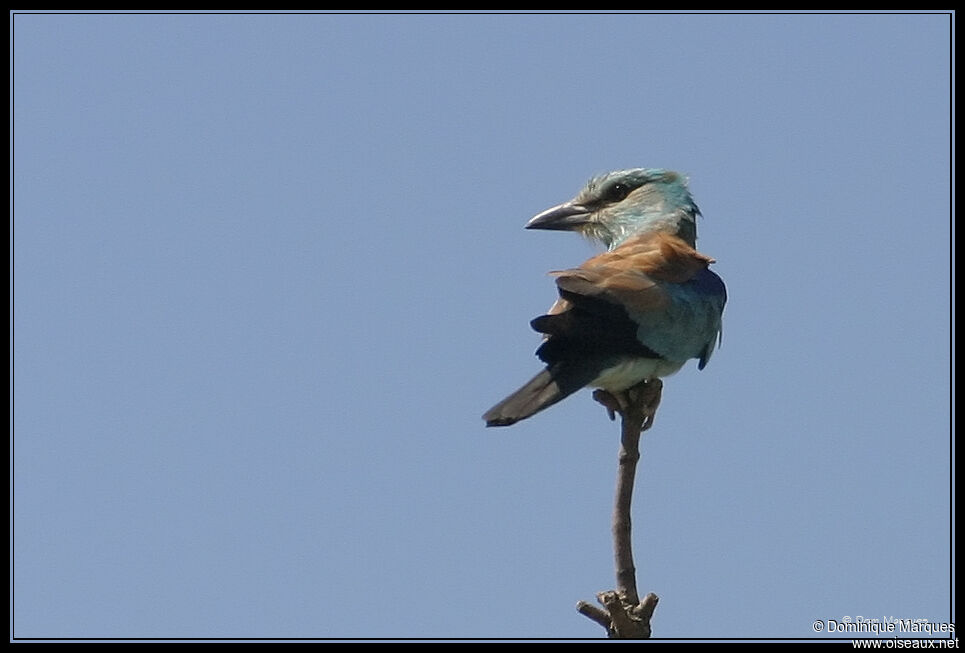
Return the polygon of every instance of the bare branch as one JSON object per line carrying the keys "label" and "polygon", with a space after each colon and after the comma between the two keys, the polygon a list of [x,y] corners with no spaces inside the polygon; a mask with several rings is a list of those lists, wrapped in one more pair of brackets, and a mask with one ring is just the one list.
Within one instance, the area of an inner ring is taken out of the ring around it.
{"label": "bare branch", "polygon": [[642,382],[622,393],[614,394],[600,389],[594,392],[594,399],[605,406],[611,419],[616,412],[621,415],[621,444],[618,461],[616,492],[612,524],[617,590],[610,592],[601,592],[597,596],[605,611],[582,601],[576,606],[579,612],[607,628],[609,638],[649,638],[651,634],[650,621],[659,598],[650,592],[640,603],[637,589],[631,539],[631,505],[636,468],[639,457],[639,441],[641,434],[652,426],[662,391],[662,382],[658,379]]}
{"label": "bare branch", "polygon": [[585,601],[579,601],[577,605],[577,611],[596,622],[609,631],[610,623],[609,613]]}

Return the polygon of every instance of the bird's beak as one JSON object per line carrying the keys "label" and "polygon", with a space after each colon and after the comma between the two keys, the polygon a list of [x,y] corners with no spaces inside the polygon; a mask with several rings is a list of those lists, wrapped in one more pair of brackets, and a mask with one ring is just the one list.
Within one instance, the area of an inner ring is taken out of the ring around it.
{"label": "bird's beak", "polygon": [[590,221],[590,212],[585,206],[571,202],[567,202],[543,211],[534,217],[525,225],[526,229],[561,230],[579,230]]}

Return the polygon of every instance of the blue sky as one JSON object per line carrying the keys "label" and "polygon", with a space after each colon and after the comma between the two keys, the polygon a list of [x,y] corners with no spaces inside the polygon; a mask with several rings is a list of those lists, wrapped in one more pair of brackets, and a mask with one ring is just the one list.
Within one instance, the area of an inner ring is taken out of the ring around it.
{"label": "blue sky", "polygon": [[556,296],[547,271],[576,265],[598,251],[573,234],[523,231],[531,215],[573,196],[590,175],[627,167],[665,167],[686,173],[702,213],[699,243],[729,287],[722,345],[703,372],[692,363],[667,381],[655,427],[644,436],[633,513],[638,585],[662,597],[652,622],[656,637],[814,637],[814,621],[866,618],[950,621],[950,185],[950,17],[946,15],[65,15],[13,14],[13,568],[13,637],[599,637],[603,631],[573,607],[614,585],[609,524],[619,432],[585,391],[510,429],[485,429],[480,414],[537,371],[538,336],[527,326]]}

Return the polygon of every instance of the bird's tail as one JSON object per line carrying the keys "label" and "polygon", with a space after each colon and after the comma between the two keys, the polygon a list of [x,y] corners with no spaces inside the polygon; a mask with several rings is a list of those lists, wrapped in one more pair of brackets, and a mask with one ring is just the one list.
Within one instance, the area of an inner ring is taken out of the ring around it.
{"label": "bird's tail", "polygon": [[596,377],[597,371],[562,363],[558,363],[543,370],[519,389],[487,411],[483,416],[487,426],[508,426],[528,417],[558,402],[586,385]]}

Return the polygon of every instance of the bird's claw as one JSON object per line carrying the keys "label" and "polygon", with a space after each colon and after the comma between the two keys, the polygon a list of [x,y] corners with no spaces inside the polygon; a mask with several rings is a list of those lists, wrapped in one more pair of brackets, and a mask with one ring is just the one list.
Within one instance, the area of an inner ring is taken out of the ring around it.
{"label": "bird's claw", "polygon": [[641,421],[641,431],[645,431],[651,427],[654,421],[656,412],[660,402],[662,391],[662,382],[658,379],[653,379],[648,381],[644,381],[622,392],[612,392],[601,389],[594,390],[593,399],[605,407],[611,421],[615,420],[616,413],[624,417],[630,416]]}
{"label": "bird's claw", "polygon": [[657,409],[660,403],[662,394],[662,381],[657,378],[639,383],[626,391],[634,409],[642,420],[641,432],[647,430],[653,425]]}
{"label": "bird's claw", "polygon": [[605,407],[610,420],[614,421],[617,413],[624,414],[628,407],[627,400],[623,393],[612,393],[603,389],[596,389],[593,394],[593,399]]}

